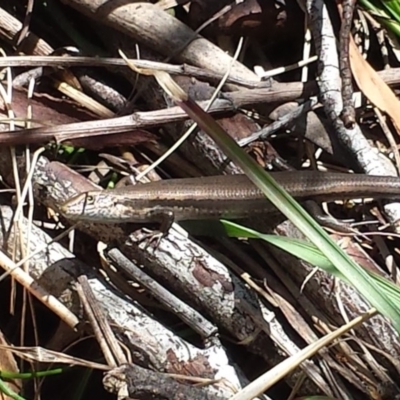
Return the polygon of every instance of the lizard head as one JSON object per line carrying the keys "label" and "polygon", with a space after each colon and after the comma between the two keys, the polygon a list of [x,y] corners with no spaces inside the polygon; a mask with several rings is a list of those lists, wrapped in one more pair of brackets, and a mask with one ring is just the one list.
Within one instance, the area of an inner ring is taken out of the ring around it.
{"label": "lizard head", "polygon": [[108,220],[110,215],[115,214],[111,211],[116,207],[115,202],[108,196],[104,196],[102,191],[92,191],[79,194],[69,199],[59,207],[61,213],[69,219],[76,220],[90,221],[107,222],[113,222]]}

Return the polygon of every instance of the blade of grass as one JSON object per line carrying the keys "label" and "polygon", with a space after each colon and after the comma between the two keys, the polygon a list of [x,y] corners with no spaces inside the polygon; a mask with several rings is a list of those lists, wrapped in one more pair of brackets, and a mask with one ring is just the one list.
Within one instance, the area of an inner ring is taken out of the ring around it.
{"label": "blade of grass", "polygon": [[[8,386],[4,381],[0,379],[0,393],[2,393],[10,398],[14,400],[25,400],[27,399],[20,396],[8,387]],[[3,397],[2,395],[1,397]]]}
{"label": "blade of grass", "polygon": [[400,22],[400,6],[398,2],[398,0],[385,0],[380,2],[383,6],[397,22]]}
{"label": "blade of grass", "polygon": [[383,6],[379,7],[371,1],[367,0],[360,0],[360,3],[365,9],[371,13],[371,15],[389,31],[393,33],[398,37],[400,37],[400,24],[388,14],[387,10],[383,8]]}
{"label": "blade of grass", "polygon": [[[252,229],[242,226],[231,221],[221,220],[228,236],[237,238],[241,237],[257,239],[263,240],[309,263],[318,267],[344,281],[351,284],[346,278],[329,260],[324,254],[311,243],[300,240],[287,237],[261,233]],[[400,288],[392,282],[381,276],[370,271],[365,271],[376,284],[385,296],[386,296],[398,307],[400,304]]]}
{"label": "blade of grass", "polygon": [[38,377],[45,377],[60,374],[64,372],[65,368],[56,368],[54,369],[42,371],[35,371],[20,373],[5,371],[0,371],[0,378],[5,379],[32,379]]}

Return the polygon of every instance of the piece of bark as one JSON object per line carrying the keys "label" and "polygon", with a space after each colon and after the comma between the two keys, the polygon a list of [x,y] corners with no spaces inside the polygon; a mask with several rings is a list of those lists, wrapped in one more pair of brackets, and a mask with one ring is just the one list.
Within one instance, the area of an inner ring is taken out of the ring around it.
{"label": "piece of bark", "polygon": [[177,400],[221,400],[225,398],[207,391],[207,386],[203,388],[184,384],[166,374],[162,374],[145,369],[133,364],[126,364],[110,371],[106,374],[103,380],[104,385],[107,390],[121,398],[143,399],[166,400],[176,399]]}
{"label": "piece of bark", "polygon": [[243,65],[235,60],[232,64],[232,58],[222,50],[193,31],[177,19],[151,3],[140,2],[120,4],[117,7],[105,0],[62,0],[67,4],[99,22],[106,24],[133,38],[153,51],[168,57],[173,56],[177,61],[221,72],[225,72],[231,68],[232,75],[248,80],[258,80],[256,75]]}

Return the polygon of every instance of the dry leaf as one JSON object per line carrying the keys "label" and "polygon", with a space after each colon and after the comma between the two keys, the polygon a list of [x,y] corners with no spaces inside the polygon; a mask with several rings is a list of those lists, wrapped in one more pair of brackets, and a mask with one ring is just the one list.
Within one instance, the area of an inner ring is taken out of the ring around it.
{"label": "dry leaf", "polygon": [[390,116],[399,134],[400,134],[400,105],[399,101],[393,92],[370,65],[362,56],[356,46],[351,35],[349,48],[351,69],[355,80],[359,88],[371,103]]}

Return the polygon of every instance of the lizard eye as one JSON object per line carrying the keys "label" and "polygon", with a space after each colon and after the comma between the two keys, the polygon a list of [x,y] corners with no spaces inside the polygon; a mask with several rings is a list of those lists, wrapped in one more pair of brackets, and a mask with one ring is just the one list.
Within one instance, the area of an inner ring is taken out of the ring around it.
{"label": "lizard eye", "polygon": [[86,200],[87,204],[93,204],[94,202],[94,196],[92,195],[87,195]]}

